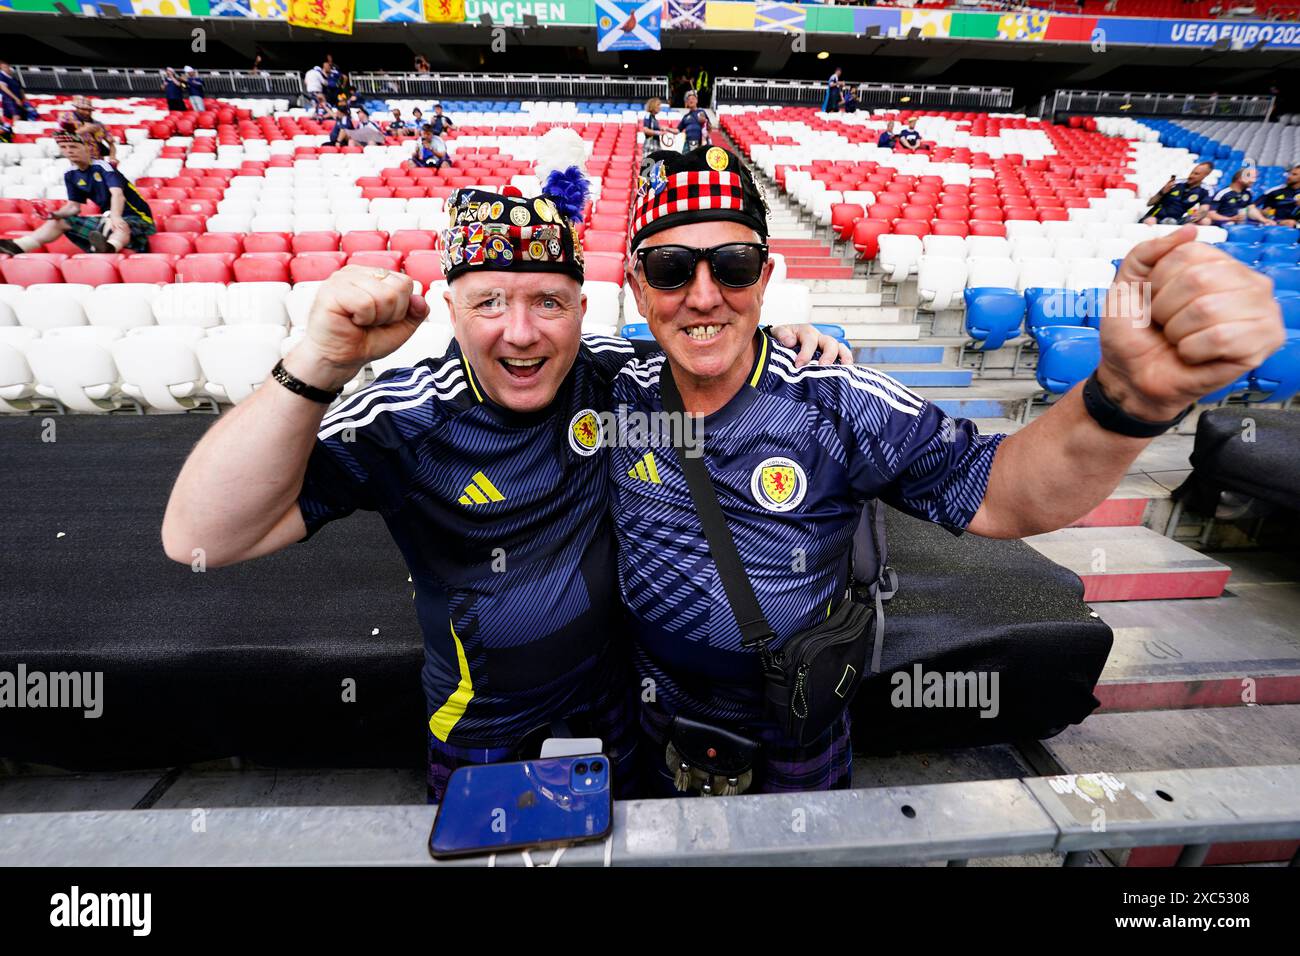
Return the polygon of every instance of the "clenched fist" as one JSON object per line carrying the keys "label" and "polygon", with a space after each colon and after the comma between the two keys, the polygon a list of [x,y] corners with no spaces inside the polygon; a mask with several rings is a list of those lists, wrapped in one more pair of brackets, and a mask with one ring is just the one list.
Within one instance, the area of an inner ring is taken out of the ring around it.
{"label": "clenched fist", "polygon": [[413,280],[402,274],[378,268],[350,265],[333,274],[319,289],[309,314],[307,336],[285,359],[286,369],[310,384],[325,389],[337,389],[355,376],[366,363],[389,354],[405,343],[429,314],[429,307],[422,296],[413,294]]}
{"label": "clenched fist", "polygon": [[1195,242],[1196,228],[1187,225],[1168,235],[1140,243],[1124,259],[1109,294],[1100,332],[1102,357],[1096,374],[1104,392],[1130,415],[1149,421],[1168,421],[1202,396],[1229,384],[1257,366],[1285,343],[1285,328],[1270,280],[1207,243]]}

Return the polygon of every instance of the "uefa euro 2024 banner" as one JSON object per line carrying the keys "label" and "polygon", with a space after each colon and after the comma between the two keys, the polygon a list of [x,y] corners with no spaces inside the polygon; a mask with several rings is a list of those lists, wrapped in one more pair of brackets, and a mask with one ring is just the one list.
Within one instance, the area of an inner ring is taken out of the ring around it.
{"label": "uefa euro 2024 banner", "polygon": [[[1282,22],[1149,19],[1042,13],[1009,13],[835,5],[769,0],[730,3],[725,0],[665,0],[657,19],[665,29],[718,29],[745,32],[771,30],[840,34],[875,32],[885,35],[1015,42],[1033,42],[1211,48],[1226,38],[1232,49],[1300,49],[1300,24]],[[284,19],[286,0],[81,0],[67,4],[85,15],[103,15],[99,6],[111,3],[126,16],[188,17],[229,16],[257,19]],[[477,23],[484,12],[497,23],[517,23],[530,14],[546,25],[591,27],[597,25],[597,0],[464,0],[464,22]],[[355,0],[356,21],[425,20],[420,5],[410,0]],[[57,13],[53,0],[0,0],[0,17],[6,11]],[[642,48],[653,48],[649,42],[639,38]],[[638,23],[652,19],[638,16]]]}

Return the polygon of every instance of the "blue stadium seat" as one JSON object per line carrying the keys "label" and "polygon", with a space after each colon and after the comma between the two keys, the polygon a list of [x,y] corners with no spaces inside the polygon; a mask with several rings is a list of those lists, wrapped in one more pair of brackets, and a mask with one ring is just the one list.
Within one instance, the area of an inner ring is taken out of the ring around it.
{"label": "blue stadium seat", "polygon": [[1275,297],[1279,304],[1285,324],[1288,329],[1300,329],[1300,292],[1284,290],[1275,293]]}
{"label": "blue stadium seat", "polygon": [[1089,376],[1096,368],[1100,361],[1101,353],[1099,332],[1095,329],[1076,326],[1048,326],[1039,330],[1038,337],[1040,352],[1036,374],[1039,385],[1047,392],[1057,394],[1066,392]]}
{"label": "blue stadium seat", "polygon": [[1232,395],[1248,391],[1251,387],[1249,374],[1243,376],[1234,382],[1201,398],[1198,404],[1207,405],[1217,404]]}
{"label": "blue stadium seat", "polygon": [[1295,265],[1300,263],[1300,245],[1265,244],[1259,247],[1259,261],[1261,265]]}
{"label": "blue stadium seat", "polygon": [[650,331],[647,323],[632,323],[624,326],[621,332],[624,338],[632,340],[653,340],[653,336]]}
{"label": "blue stadium seat", "polygon": [[1286,402],[1300,390],[1300,330],[1288,330],[1286,342],[1282,348],[1267,359],[1250,376],[1253,400],[1261,402]]}
{"label": "blue stadium seat", "polygon": [[1262,245],[1235,241],[1228,241],[1221,244],[1217,247],[1239,261],[1252,266],[1259,261],[1263,249]]}
{"label": "blue stadium seat", "polygon": [[1228,224],[1224,227],[1228,233],[1228,242],[1237,243],[1259,243],[1263,242],[1267,233],[1271,227],[1262,225],[1244,224]]}
{"label": "blue stadium seat", "polygon": [[994,287],[977,287],[964,290],[966,309],[965,327],[968,335],[986,351],[1000,348],[1007,340],[1018,336],[1025,315],[1025,298],[1014,289]]}
{"label": "blue stadium seat", "polygon": [[823,324],[819,323],[813,325],[816,329],[824,334],[830,335],[839,342],[848,345],[848,339],[845,330],[842,326],[835,324]]}
{"label": "blue stadium seat", "polygon": [[1102,288],[1089,288],[1076,291],[1076,311],[1081,311],[1085,320],[1084,324],[1091,328],[1100,329],[1100,323],[1103,315],[1109,289],[1102,286]]}
{"label": "blue stadium seat", "polygon": [[1300,230],[1283,226],[1265,227],[1264,243],[1271,245],[1293,245],[1300,241]]}
{"label": "blue stadium seat", "polygon": [[1085,326],[1087,322],[1086,300],[1073,290],[1060,288],[1035,288],[1025,289],[1024,300],[1026,309],[1025,326],[1027,331],[1037,339],[1042,328],[1054,326]]}
{"label": "blue stadium seat", "polygon": [[1280,290],[1300,291],[1300,267],[1279,265],[1269,265],[1261,268],[1260,271],[1267,275],[1273,280],[1275,290]]}

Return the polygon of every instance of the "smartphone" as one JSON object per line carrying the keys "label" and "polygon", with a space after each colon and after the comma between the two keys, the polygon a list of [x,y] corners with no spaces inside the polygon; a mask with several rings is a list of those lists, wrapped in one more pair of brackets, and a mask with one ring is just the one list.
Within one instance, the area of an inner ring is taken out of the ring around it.
{"label": "smartphone", "polygon": [[431,832],[428,849],[434,859],[522,849],[556,847],[600,840],[608,836],[612,825],[611,773],[608,759],[602,753],[460,767],[452,772]]}

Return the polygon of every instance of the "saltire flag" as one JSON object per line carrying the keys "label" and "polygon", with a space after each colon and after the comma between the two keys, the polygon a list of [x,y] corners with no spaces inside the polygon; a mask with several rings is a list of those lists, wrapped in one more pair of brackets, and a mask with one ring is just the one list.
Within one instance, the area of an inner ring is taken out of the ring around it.
{"label": "saltire flag", "polygon": [[667,0],[667,21],[664,25],[672,29],[703,29],[705,25],[705,12],[706,0]]}
{"label": "saltire flag", "polygon": [[189,0],[132,0],[130,6],[134,16],[186,17],[191,16]]}
{"label": "saltire flag", "polygon": [[756,4],[755,19],[755,29],[760,31],[793,32],[806,30],[806,9],[802,4],[796,3],[767,2],[761,0]]}
{"label": "saltire flag", "polygon": [[384,22],[424,22],[425,18],[421,6],[421,0],[379,0],[379,21]]}
{"label": "saltire flag", "polygon": [[663,0],[595,0],[597,18],[598,52],[625,50],[661,50],[660,32],[663,9]]}
{"label": "saltire flag", "polygon": [[[81,14],[85,16],[103,16],[103,7],[112,6],[116,8],[118,13],[124,15],[135,15],[131,0],[87,0],[82,0],[80,7]],[[0,0],[0,9],[6,9],[5,0]]]}
{"label": "saltire flag", "polygon": [[352,34],[355,9],[355,0],[288,0],[287,19],[291,25],[306,27],[338,34]]}
{"label": "saltire flag", "polygon": [[424,0],[424,14],[427,21],[433,23],[461,23],[465,21],[465,0]]}
{"label": "saltire flag", "polygon": [[210,0],[210,16],[253,18],[256,17],[251,6],[251,0]]}

